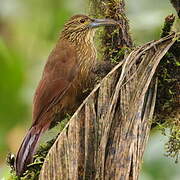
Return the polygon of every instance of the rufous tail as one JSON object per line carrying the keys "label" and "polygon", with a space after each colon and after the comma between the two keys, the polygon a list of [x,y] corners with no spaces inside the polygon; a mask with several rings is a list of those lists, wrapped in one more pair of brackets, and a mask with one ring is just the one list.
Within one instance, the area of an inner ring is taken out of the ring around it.
{"label": "rufous tail", "polygon": [[23,141],[18,151],[15,164],[16,175],[18,176],[22,176],[25,171],[26,171],[27,167],[28,164],[32,163],[33,159],[33,156],[35,152],[38,142],[44,130],[36,125],[30,128]]}

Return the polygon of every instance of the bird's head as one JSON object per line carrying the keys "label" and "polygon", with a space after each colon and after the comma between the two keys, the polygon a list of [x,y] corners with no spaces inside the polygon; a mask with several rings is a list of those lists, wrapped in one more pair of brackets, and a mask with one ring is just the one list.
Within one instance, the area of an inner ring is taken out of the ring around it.
{"label": "bird's head", "polygon": [[67,23],[66,23],[62,32],[61,35],[62,36],[66,38],[67,38],[72,41],[76,41],[76,39],[82,38],[86,38],[89,36],[93,36],[96,28],[98,27],[105,26],[113,26],[118,24],[117,22],[111,19],[97,19],[91,18],[85,15],[74,15],[76,16],[72,16]]}

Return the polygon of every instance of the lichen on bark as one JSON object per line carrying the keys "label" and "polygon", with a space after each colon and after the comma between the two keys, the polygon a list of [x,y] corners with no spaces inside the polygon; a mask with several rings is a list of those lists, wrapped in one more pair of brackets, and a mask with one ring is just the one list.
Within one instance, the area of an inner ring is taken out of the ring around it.
{"label": "lichen on bark", "polygon": [[106,27],[100,34],[99,39],[101,39],[101,44],[99,49],[101,49],[103,56],[103,60],[111,61],[116,63],[123,60],[124,59],[124,55],[129,53],[130,52],[133,45],[133,41],[132,40],[131,35],[129,32],[129,24],[128,19],[125,13],[125,4],[124,0],[92,0],[89,2],[90,6],[90,14],[97,18],[110,18],[115,20],[119,22],[119,27]]}
{"label": "lichen on bark", "polygon": [[[175,162],[179,162],[178,161],[180,150],[180,68],[179,70],[180,62],[180,39],[175,37],[176,39],[174,40],[176,40],[174,44],[166,54],[163,58],[158,67],[157,74],[156,74],[158,78],[158,87],[156,104],[155,113],[155,117],[156,119],[155,124],[158,124],[159,127],[162,131],[164,135],[168,136],[168,141],[165,145],[166,154],[167,156],[175,158]],[[175,16],[174,15],[170,15],[165,18],[165,22],[162,30],[161,37],[163,37],[170,34],[171,32],[172,27],[175,20]],[[165,133],[167,129],[169,129],[169,133]]]}

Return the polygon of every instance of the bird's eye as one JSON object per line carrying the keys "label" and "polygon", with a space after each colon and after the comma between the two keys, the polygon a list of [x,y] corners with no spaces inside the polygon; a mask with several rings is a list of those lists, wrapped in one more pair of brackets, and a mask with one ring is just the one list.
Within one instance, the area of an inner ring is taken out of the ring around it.
{"label": "bird's eye", "polygon": [[81,19],[80,22],[80,23],[84,23],[85,21],[85,19]]}

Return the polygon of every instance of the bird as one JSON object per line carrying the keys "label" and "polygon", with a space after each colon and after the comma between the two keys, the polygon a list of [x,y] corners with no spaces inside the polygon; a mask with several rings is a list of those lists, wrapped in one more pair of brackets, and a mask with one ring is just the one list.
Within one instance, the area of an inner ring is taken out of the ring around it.
{"label": "bird", "polygon": [[72,111],[76,108],[79,103],[79,100],[83,92],[92,82],[91,73],[92,70],[96,64],[97,60],[97,52],[93,40],[95,32],[98,27],[105,26],[112,26],[117,25],[116,21],[112,19],[98,19],[92,18],[86,15],[78,14],[71,17],[64,26],[60,34],[57,42],[54,48],[51,52],[44,67],[41,79],[39,83],[35,92],[33,101],[32,124],[23,140],[21,145],[17,153],[17,156],[15,162],[15,170],[17,176],[22,176],[27,169],[27,165],[33,162],[33,156],[36,150],[39,141],[42,134],[47,130],[48,130],[54,118],[57,113],[64,114],[67,112]]}

